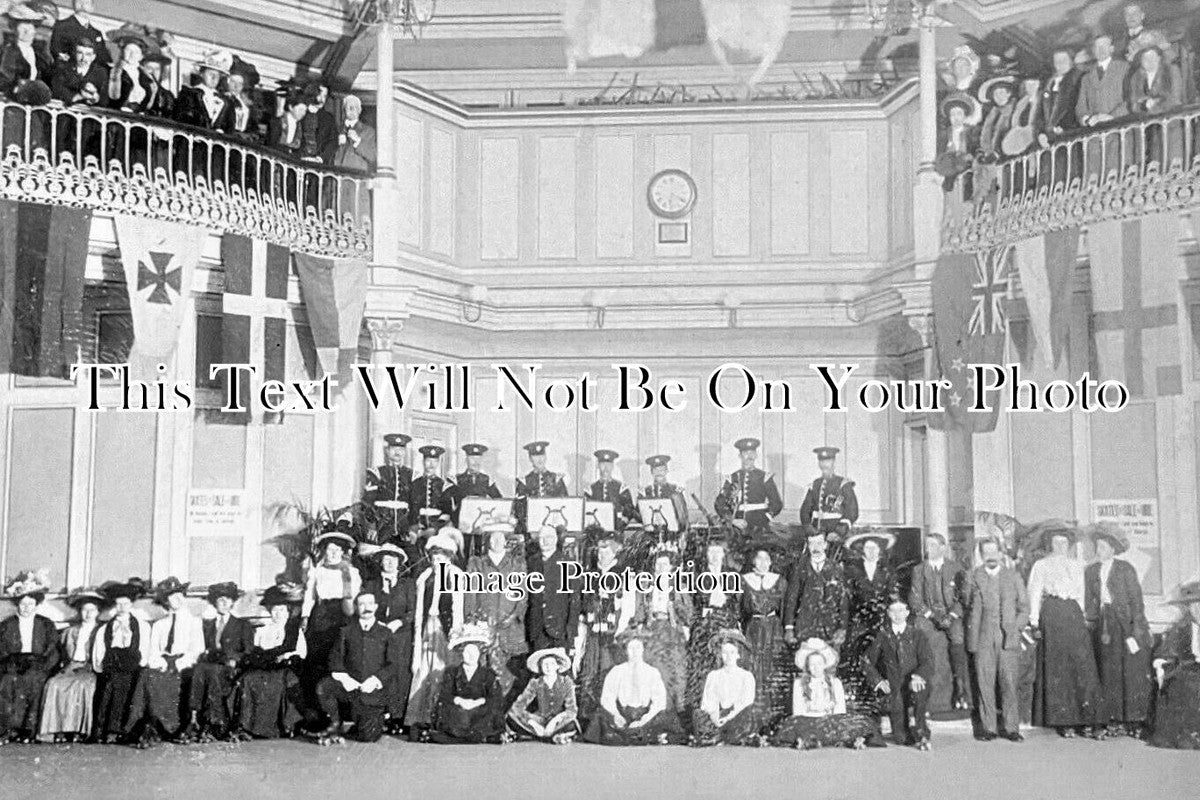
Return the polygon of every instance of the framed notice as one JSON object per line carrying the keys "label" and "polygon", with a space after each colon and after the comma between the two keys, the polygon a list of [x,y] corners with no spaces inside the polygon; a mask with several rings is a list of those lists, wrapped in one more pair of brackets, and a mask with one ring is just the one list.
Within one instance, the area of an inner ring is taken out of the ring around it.
{"label": "framed notice", "polygon": [[664,498],[650,499],[644,498],[638,500],[639,513],[644,524],[663,527],[670,532],[680,532],[680,523],[675,508],[673,498]]}
{"label": "framed notice", "polygon": [[581,533],[584,528],[584,497],[561,497],[559,498],[528,498],[526,508],[526,529],[532,533],[545,525],[556,527],[565,527],[566,531],[572,533]]}
{"label": "framed notice", "polygon": [[513,499],[497,499],[482,497],[467,497],[462,499],[458,519],[460,529],[464,533],[480,533],[487,525],[495,523],[506,523],[512,514]]}
{"label": "framed notice", "polygon": [[240,489],[191,489],[188,494],[187,503],[186,532],[189,537],[227,536],[244,536],[248,520],[245,491]]}
{"label": "framed notice", "polygon": [[1145,593],[1157,595],[1163,592],[1161,568],[1161,545],[1160,541],[1157,502],[1156,497],[1146,499],[1092,500],[1093,521],[1110,523],[1119,526],[1128,538],[1130,548],[1119,557],[1132,564],[1136,569]]}
{"label": "framed notice", "polygon": [[585,500],[584,514],[585,518],[585,528],[597,525],[606,531],[615,531],[615,510],[613,502]]}

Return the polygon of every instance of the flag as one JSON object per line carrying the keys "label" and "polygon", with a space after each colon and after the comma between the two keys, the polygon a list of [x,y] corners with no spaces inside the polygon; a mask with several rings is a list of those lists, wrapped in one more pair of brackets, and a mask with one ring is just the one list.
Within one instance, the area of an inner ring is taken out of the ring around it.
{"label": "flag", "polygon": [[569,61],[572,66],[578,61],[615,56],[634,58],[642,55],[655,44],[656,17],[655,0],[563,0],[563,25],[568,44]]}
{"label": "flag", "polygon": [[727,47],[762,58],[775,59],[790,29],[791,0],[701,0],[701,4],[709,41],[719,43]]}
{"label": "flag", "polygon": [[[277,380],[286,381],[289,376],[288,353],[288,330],[292,315],[287,299],[291,254],[287,248],[244,236],[227,233],[221,239],[221,257],[225,278],[224,292],[222,297],[221,340],[221,357],[225,363],[254,365],[257,369],[255,381]],[[249,409],[249,386],[242,383],[241,404]]]}
{"label": "flag", "polygon": [[1116,379],[1123,382],[1133,398],[1182,394],[1182,369],[1177,327],[1179,286],[1184,274],[1179,248],[1180,213],[1173,211],[1144,216],[1133,220],[1109,220],[1089,226],[1087,245],[1091,267],[1092,328],[1095,345],[1094,377],[1098,380]]}
{"label": "flag", "polygon": [[92,215],[89,209],[0,200],[0,373],[67,378],[71,364],[80,362],[84,338],[82,315],[84,280]]}
{"label": "flag", "polygon": [[1047,367],[1053,369],[1059,364],[1066,350],[1069,337],[1071,302],[1071,281],[1078,253],[1079,228],[1068,228],[1017,242],[1014,246],[1014,258],[1028,311],[1029,324]]}
{"label": "flag", "polygon": [[948,253],[940,257],[933,279],[935,365],[939,378],[951,382],[951,389],[941,392],[944,413],[930,414],[930,426],[940,430],[956,427],[972,432],[987,432],[995,429],[997,397],[991,397],[992,411],[971,411],[975,389],[972,364],[1000,364],[1007,331],[1006,297],[1008,293],[1012,247],[1008,245],[977,253]]}
{"label": "flag", "polygon": [[366,299],[367,263],[360,259],[336,259],[295,252],[294,257],[309,322],[309,327],[320,367],[324,373],[337,376],[339,390],[347,385],[350,378],[350,365],[356,360]]}
{"label": "flag", "polygon": [[120,255],[125,275],[135,340],[129,356],[132,379],[153,380],[161,377],[156,368],[158,364],[169,365],[173,360],[179,337],[180,326],[189,304],[193,276],[208,232],[204,227],[132,216],[118,215],[115,220]]}

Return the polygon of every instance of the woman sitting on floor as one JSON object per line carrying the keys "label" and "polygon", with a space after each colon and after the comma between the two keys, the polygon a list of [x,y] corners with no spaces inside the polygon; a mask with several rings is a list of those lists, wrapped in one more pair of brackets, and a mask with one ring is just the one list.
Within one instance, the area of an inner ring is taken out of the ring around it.
{"label": "woman sitting on floor", "polygon": [[1163,635],[1163,643],[1155,654],[1154,663],[1161,687],[1158,694],[1149,739],[1150,744],[1155,747],[1200,750],[1200,665],[1197,661],[1197,655],[1200,651],[1200,581],[1194,581],[1180,587],[1177,598],[1170,602],[1180,606],[1183,613],[1178,622]]}
{"label": "woman sitting on floor", "polygon": [[751,672],[738,666],[743,647],[748,651],[748,643],[743,634],[735,629],[725,629],[711,636],[710,647],[720,660],[722,666],[707,673],[699,708],[694,710],[692,719],[693,731],[691,742],[694,746],[727,745],[759,746],[763,743],[760,734],[761,714],[755,705],[755,679]]}
{"label": "woman sitting on floor", "polygon": [[679,743],[683,735],[677,715],[668,705],[666,688],[660,672],[644,660],[645,638],[650,633],[640,630],[623,633],[627,660],[611,667],[605,678],[600,699],[600,710],[592,719],[585,734],[585,741],[607,745],[646,745]]}
{"label": "woman sitting on floor", "polygon": [[851,746],[858,750],[864,747],[868,739],[877,738],[875,723],[866,716],[847,713],[845,693],[842,682],[833,674],[838,662],[837,653],[821,639],[811,637],[801,645],[796,654],[795,663],[803,672],[793,680],[792,699],[792,716],[782,723],[772,738],[772,745],[809,749],[831,746]]}
{"label": "woman sitting on floor", "polygon": [[[538,676],[530,681],[508,712],[508,722],[516,736],[561,744],[568,744],[579,731],[577,702],[574,681],[566,674],[571,668],[571,662],[563,648],[554,647],[535,651],[526,661],[527,668]],[[536,703],[536,711],[529,710]]]}
{"label": "woman sitting on floor", "polygon": [[445,671],[442,676],[434,725],[429,735],[429,741],[444,744],[461,744],[502,743],[505,731],[502,690],[497,675],[488,665],[481,663],[484,649],[490,649],[493,642],[491,627],[485,622],[468,624],[453,630],[450,641],[450,650],[459,654],[461,663]]}

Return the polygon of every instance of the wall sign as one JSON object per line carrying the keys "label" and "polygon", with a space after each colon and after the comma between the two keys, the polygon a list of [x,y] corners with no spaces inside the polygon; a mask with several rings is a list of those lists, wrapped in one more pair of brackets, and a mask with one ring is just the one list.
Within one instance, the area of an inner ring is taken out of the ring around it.
{"label": "wall sign", "polygon": [[193,489],[188,492],[186,530],[188,536],[244,536],[246,529],[246,492],[240,489]]}

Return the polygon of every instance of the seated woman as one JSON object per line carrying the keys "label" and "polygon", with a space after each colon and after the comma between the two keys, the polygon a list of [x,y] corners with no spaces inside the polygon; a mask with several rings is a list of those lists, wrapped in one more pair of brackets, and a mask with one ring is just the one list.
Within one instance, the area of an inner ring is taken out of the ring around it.
{"label": "seated woman", "polygon": [[502,690],[496,673],[481,661],[483,650],[491,647],[493,637],[490,626],[485,622],[466,624],[453,631],[450,640],[450,650],[460,655],[461,663],[443,672],[433,728],[429,734],[429,741],[444,744],[459,744],[502,743],[505,730]]}
{"label": "seated woman", "polygon": [[760,746],[763,742],[760,735],[761,715],[754,704],[756,687],[753,673],[738,666],[741,655],[739,647],[749,649],[747,640],[741,632],[734,629],[723,629],[711,637],[710,646],[720,659],[721,666],[707,674],[699,708],[694,710],[692,720],[693,732],[690,742],[693,746],[730,745]]}
{"label": "seated woman", "polygon": [[291,737],[301,718],[302,693],[299,675],[308,650],[300,616],[293,612],[301,606],[304,590],[299,584],[279,584],[266,589],[260,602],[270,615],[269,622],[255,630],[252,650],[242,658],[240,710],[233,739],[239,741],[255,738]]}
{"label": "seated woman", "polygon": [[1183,617],[1163,635],[1163,644],[1155,654],[1154,663],[1161,688],[1156,701],[1149,741],[1153,747],[1200,750],[1200,665],[1197,661],[1197,655],[1200,651],[1200,581],[1193,581],[1180,588],[1178,598],[1171,602],[1181,606]]}
{"label": "seated woman", "polygon": [[660,672],[645,662],[644,653],[646,632],[636,630],[623,633],[627,661],[612,666],[604,680],[600,700],[600,710],[589,723],[584,739],[589,742],[607,745],[646,745],[679,743],[683,736],[678,718],[674,710],[668,707],[666,688]]}
{"label": "seated woman", "polygon": [[[512,733],[518,738],[529,738],[561,744],[568,744],[579,731],[578,713],[574,681],[566,674],[571,668],[571,661],[562,647],[552,647],[539,650],[531,654],[526,662],[527,669],[538,676],[531,680],[509,710],[507,719]],[[536,704],[536,711],[529,710]]]}
{"label": "seated woman", "polygon": [[821,639],[810,638],[801,645],[795,656],[795,663],[803,672],[793,680],[792,701],[793,715],[782,723],[772,738],[771,743],[776,746],[787,746],[806,749],[843,745],[861,749],[869,739],[875,738],[876,729],[873,721],[866,716],[847,713],[845,693],[842,682],[833,674],[838,662],[837,653]]}
{"label": "seated woman", "polygon": [[59,638],[53,622],[37,612],[49,588],[46,573],[25,572],[19,575],[4,589],[4,597],[16,605],[16,614],[0,622],[0,746],[10,740],[26,743],[33,742],[39,727],[43,689],[51,673],[59,665]]}
{"label": "seated woman", "polygon": [[93,723],[93,706],[97,682],[91,659],[97,633],[103,627],[99,621],[100,610],[109,606],[108,599],[97,591],[84,589],[71,594],[66,603],[78,611],[80,619],[62,634],[63,663],[61,671],[46,683],[39,739],[56,742],[84,740],[91,735]]}

